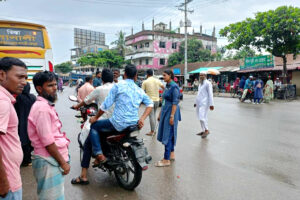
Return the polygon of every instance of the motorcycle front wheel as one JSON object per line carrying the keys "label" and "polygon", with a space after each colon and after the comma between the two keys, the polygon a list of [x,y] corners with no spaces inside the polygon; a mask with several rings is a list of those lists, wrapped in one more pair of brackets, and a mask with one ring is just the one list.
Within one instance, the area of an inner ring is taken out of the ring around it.
{"label": "motorcycle front wheel", "polygon": [[125,152],[126,156],[127,156],[126,160],[123,165],[124,166],[119,166],[115,171],[114,169],[115,176],[118,183],[121,187],[127,190],[133,190],[140,184],[142,177],[142,169],[138,163],[135,156],[134,151],[133,153],[131,149],[127,149]]}

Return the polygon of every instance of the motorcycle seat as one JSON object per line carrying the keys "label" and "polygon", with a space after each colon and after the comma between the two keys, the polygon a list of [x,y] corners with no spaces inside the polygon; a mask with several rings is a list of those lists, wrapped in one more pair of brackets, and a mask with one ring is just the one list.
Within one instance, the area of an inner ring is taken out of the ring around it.
{"label": "motorcycle seat", "polygon": [[139,126],[136,124],[137,125],[133,125],[128,127],[122,131],[120,132],[116,135],[114,135],[107,137],[107,141],[113,143],[118,142],[126,136],[135,131],[138,131],[139,130]]}
{"label": "motorcycle seat", "polygon": [[107,137],[107,141],[111,143],[117,143],[118,142],[126,136],[126,134],[120,134],[118,135],[114,135]]}

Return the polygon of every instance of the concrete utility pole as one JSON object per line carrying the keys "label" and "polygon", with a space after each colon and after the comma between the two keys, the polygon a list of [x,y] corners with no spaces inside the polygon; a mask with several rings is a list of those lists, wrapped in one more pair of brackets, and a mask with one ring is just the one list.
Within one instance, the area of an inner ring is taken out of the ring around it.
{"label": "concrete utility pole", "polygon": [[191,22],[187,20],[187,14],[188,12],[191,13],[194,11],[192,10],[188,10],[187,8],[187,4],[193,1],[194,0],[184,0],[186,1],[179,6],[179,7],[183,7],[184,5],[184,10],[183,8],[179,8],[179,10],[183,11],[185,14],[184,26],[185,30],[185,53],[184,57],[185,63],[184,74],[185,82],[184,80],[184,85],[187,86],[188,84],[187,80],[189,79],[189,76],[187,72],[187,27],[190,27],[191,26]]}

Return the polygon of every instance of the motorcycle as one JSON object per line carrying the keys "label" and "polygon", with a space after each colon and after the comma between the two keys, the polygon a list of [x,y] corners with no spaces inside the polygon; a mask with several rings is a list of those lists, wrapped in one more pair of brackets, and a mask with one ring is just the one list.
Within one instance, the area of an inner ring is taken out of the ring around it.
{"label": "motorcycle", "polygon": [[[128,127],[124,130],[120,132],[114,133],[108,137],[99,134],[101,141],[101,145],[103,152],[107,159],[107,161],[96,166],[92,166],[102,169],[101,170],[110,174],[114,173],[116,179],[118,184],[123,188],[127,190],[132,190],[136,188],[140,183],[142,178],[142,171],[146,170],[148,169],[148,165],[152,159],[152,158],[148,153],[147,149],[144,145],[143,139],[138,138],[139,133],[139,129],[138,125],[133,125]],[[88,108],[86,111],[87,115],[87,119],[82,123],[81,127],[81,131],[78,136],[78,141],[80,149],[80,158],[82,161],[83,151],[83,146],[86,139],[89,133],[90,129],[90,125],[89,118],[96,115],[97,110]],[[76,97],[75,98],[70,96],[69,99],[74,101]]]}
{"label": "motorcycle", "polygon": [[238,95],[240,102],[243,102],[248,99],[252,102],[254,97],[254,91],[252,89],[248,89],[247,93],[245,98],[242,98],[243,94],[243,91],[238,92]]}

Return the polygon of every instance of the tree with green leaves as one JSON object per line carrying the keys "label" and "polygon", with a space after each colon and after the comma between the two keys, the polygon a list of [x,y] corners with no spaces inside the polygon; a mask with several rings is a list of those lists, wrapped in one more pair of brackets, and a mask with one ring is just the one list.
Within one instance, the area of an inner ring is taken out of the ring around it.
{"label": "tree with green leaves", "polygon": [[115,45],[116,48],[120,56],[124,57],[125,55],[126,46],[125,45],[125,32],[121,31],[119,31],[116,35],[118,39],[112,42],[111,41],[111,45]]}
{"label": "tree with green leaves", "polygon": [[72,71],[72,62],[70,61],[66,62],[63,63],[59,64],[58,64],[54,66],[56,72],[63,73],[70,73],[68,72]]}
{"label": "tree with green leaves", "polygon": [[110,50],[106,50],[104,51],[100,51],[97,53],[90,53],[79,58],[77,62],[82,66],[89,65],[99,67],[117,68],[121,68],[124,63],[124,57],[120,56],[117,51]]}
{"label": "tree with green leaves", "polygon": [[[204,49],[203,45],[201,41],[195,38],[191,38],[193,39],[188,39],[188,52],[187,50],[188,63],[196,62],[209,61],[214,59],[214,58],[213,54],[212,56],[210,50]],[[168,65],[171,66],[184,62],[184,41],[180,44],[179,48],[179,52],[176,52],[170,55],[168,61]]]}
{"label": "tree with green leaves", "polygon": [[269,52],[273,55],[277,57],[281,57],[283,61],[283,73],[284,81],[286,84],[287,72],[287,55],[292,53],[295,57],[300,51],[300,8],[289,6],[282,6],[274,10],[270,10],[266,12],[260,12],[256,13],[254,19],[248,18],[244,21],[233,24],[231,24],[220,31],[220,35],[228,38],[229,44],[227,47],[229,49],[238,49],[251,46],[255,47],[259,50],[264,49]]}

